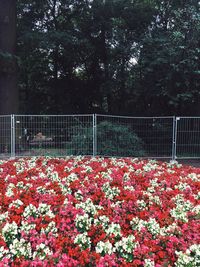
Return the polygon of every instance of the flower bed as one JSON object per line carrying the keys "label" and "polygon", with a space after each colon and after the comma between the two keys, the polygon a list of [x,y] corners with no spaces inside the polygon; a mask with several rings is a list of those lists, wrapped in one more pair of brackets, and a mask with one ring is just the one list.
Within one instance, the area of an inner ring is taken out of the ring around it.
{"label": "flower bed", "polygon": [[200,169],[174,164],[134,159],[96,158],[80,157],[68,158],[63,159],[43,158],[36,158],[0,161],[0,266],[96,266],[100,267],[109,266],[158,266],[200,266]]}

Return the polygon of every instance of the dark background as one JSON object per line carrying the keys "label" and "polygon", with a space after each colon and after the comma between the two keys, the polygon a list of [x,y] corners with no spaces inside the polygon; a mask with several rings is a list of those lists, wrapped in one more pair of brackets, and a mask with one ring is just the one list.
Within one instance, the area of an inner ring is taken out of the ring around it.
{"label": "dark background", "polygon": [[140,116],[158,116],[169,115],[200,116],[200,6],[197,0],[180,1],[170,0],[162,1],[156,0],[38,0],[0,0],[0,114],[20,113],[25,114],[45,114],[98,113]]}

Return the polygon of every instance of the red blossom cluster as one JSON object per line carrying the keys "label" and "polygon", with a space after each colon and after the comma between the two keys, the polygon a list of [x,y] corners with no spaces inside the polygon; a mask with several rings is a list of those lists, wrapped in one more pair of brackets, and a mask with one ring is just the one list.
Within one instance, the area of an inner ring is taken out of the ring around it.
{"label": "red blossom cluster", "polygon": [[70,157],[63,159],[43,157],[34,158],[0,161],[0,266],[56,266],[60,267],[85,266],[95,266],[99,267],[112,266],[132,267],[187,266],[198,266],[200,259],[200,169],[181,165],[177,163],[164,163],[151,160],[142,160],[127,158],[118,159],[114,158]]}

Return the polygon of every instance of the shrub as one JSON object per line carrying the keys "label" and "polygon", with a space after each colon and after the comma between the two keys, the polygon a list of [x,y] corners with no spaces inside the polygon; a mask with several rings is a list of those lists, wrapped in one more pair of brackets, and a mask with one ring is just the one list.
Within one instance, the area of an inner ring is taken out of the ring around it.
{"label": "shrub", "polygon": [[[143,142],[131,128],[125,125],[110,122],[106,121],[101,121],[97,126],[97,155],[114,156],[131,156],[140,157],[145,155],[143,147]],[[72,141],[70,144],[71,149],[69,149],[69,154],[78,155],[91,155],[93,152],[93,128],[82,127],[73,131],[78,133],[72,137]]]}

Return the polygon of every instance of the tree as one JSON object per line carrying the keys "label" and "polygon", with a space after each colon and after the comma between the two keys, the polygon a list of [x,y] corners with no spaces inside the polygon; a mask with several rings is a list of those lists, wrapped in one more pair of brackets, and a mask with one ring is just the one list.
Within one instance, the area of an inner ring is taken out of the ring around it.
{"label": "tree", "polygon": [[17,71],[16,48],[16,0],[0,0],[0,114],[6,114],[17,113],[18,109],[18,100],[17,79]]}
{"label": "tree", "polygon": [[[127,81],[129,78],[130,66],[129,62],[134,57],[137,52],[137,45],[140,38],[144,33],[152,19],[154,13],[154,9],[151,1],[114,0],[110,1],[95,0],[91,1],[63,0],[44,0],[39,2],[20,0],[18,4],[18,17],[20,37],[18,40],[18,49],[21,60],[23,62],[20,74],[20,89],[24,96],[26,104],[20,105],[24,108],[23,112],[43,112],[50,113],[103,112],[118,113],[125,112],[126,103],[129,96],[130,87]],[[134,16],[130,16],[133,12]],[[40,101],[36,101],[39,97]]]}
{"label": "tree", "polygon": [[150,31],[143,40],[140,55],[140,61],[139,61],[141,73],[140,78],[140,96],[138,101],[144,105],[143,108],[148,114],[175,115],[200,115],[199,102],[200,104],[200,94],[199,90],[200,84],[200,36],[200,6],[198,2],[193,0],[187,1],[158,1],[157,7],[158,13],[151,27]]}

